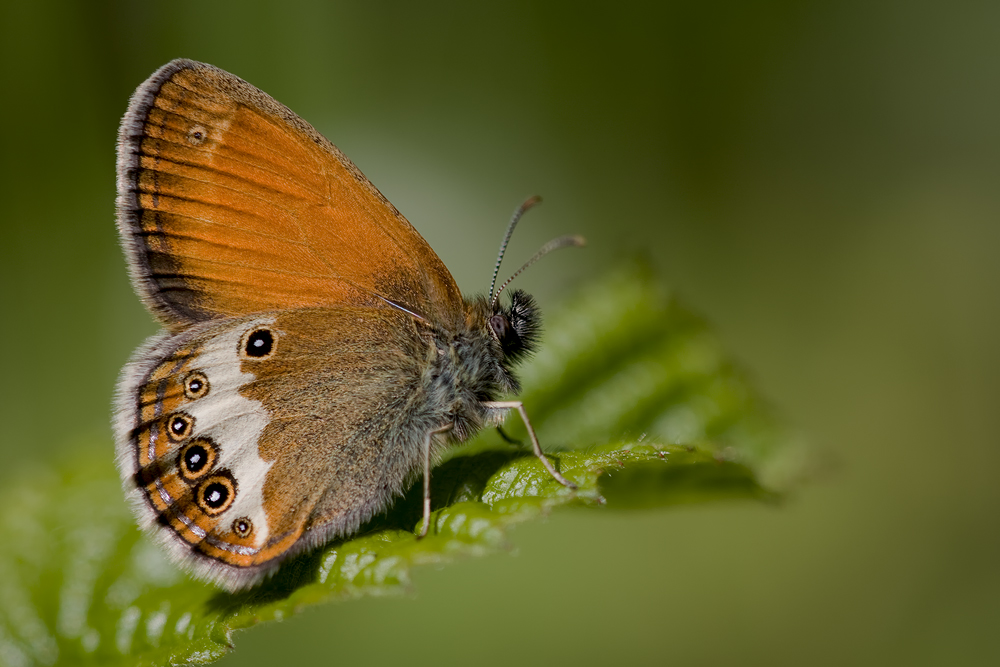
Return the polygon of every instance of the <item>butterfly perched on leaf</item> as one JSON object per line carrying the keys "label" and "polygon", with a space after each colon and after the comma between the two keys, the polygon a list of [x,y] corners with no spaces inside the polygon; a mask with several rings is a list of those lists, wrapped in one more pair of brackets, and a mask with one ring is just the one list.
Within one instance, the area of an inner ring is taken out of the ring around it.
{"label": "butterfly perched on leaf", "polygon": [[[424,517],[419,534],[429,529],[431,464],[443,449],[518,410],[527,425],[534,452],[558,481],[572,487],[541,451],[521,403],[502,399],[520,389],[512,367],[536,346],[540,319],[534,299],[517,289],[500,298],[508,282],[484,296],[464,298],[447,268],[415,229],[332,143],[283,105],[246,82],[211,65],[178,59],[157,70],[134,94],[119,130],[117,222],[135,291],[164,328],[142,346],[124,368],[117,388],[115,426],[117,457],[126,492],[141,523],[196,575],[232,591],[254,585],[291,555],[352,532],[424,475]],[[545,246],[535,257],[559,247],[582,244],[578,237],[563,237]],[[531,200],[516,213],[502,245],[501,256],[514,225]]]}

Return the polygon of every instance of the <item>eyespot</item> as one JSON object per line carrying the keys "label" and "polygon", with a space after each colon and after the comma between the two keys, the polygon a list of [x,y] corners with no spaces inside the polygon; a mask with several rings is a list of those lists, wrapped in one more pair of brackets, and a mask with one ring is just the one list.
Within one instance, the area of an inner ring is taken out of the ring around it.
{"label": "eyespot", "polygon": [[168,425],[167,430],[170,439],[176,442],[182,441],[190,435],[193,429],[194,423],[194,419],[188,415],[181,413],[174,413],[168,417],[167,422]]}
{"label": "eyespot", "polygon": [[187,137],[188,142],[195,146],[198,146],[204,143],[208,135],[206,128],[200,125],[194,125],[188,130]]}
{"label": "eyespot", "polygon": [[239,537],[244,538],[249,537],[253,531],[253,526],[251,520],[247,517],[240,517],[233,521],[232,528],[233,532]]}
{"label": "eyespot", "polygon": [[183,381],[184,387],[184,393],[187,398],[192,400],[204,397],[209,391],[209,383],[205,374],[198,371],[193,371],[186,376]]}
{"label": "eyespot", "polygon": [[213,442],[205,438],[198,438],[187,444],[181,451],[178,458],[178,467],[182,476],[189,481],[194,481],[210,471],[217,460],[217,448]]}
{"label": "eyespot", "polygon": [[200,484],[195,494],[197,504],[208,515],[218,515],[230,507],[235,499],[237,489],[235,482],[228,473],[220,472],[209,477]]}
{"label": "eyespot", "polygon": [[245,334],[241,342],[240,351],[243,358],[258,360],[264,359],[273,355],[276,348],[276,342],[274,334],[270,329],[264,328],[257,328]]}

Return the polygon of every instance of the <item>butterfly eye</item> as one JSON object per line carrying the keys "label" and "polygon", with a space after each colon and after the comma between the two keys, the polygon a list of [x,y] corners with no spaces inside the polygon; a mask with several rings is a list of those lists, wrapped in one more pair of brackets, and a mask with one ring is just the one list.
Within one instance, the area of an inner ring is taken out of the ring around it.
{"label": "butterfly eye", "polygon": [[503,315],[499,314],[494,314],[489,319],[489,325],[499,341],[503,341],[507,337],[511,331],[511,327],[507,318]]}
{"label": "butterfly eye", "polygon": [[274,353],[275,347],[275,339],[273,333],[268,329],[262,328],[253,330],[244,336],[241,346],[241,351],[244,358],[257,359],[262,359],[270,357]]}
{"label": "butterfly eye", "polygon": [[235,520],[232,525],[233,532],[238,536],[242,538],[248,537],[253,532],[253,525],[249,518],[245,517],[242,517]]}
{"label": "butterfly eye", "polygon": [[489,318],[489,324],[497,339],[501,345],[505,355],[516,355],[522,346],[521,340],[516,328],[511,322],[506,315],[500,314],[495,314]]}
{"label": "butterfly eye", "polygon": [[217,457],[217,451],[215,445],[209,439],[200,438],[191,442],[182,449],[178,461],[178,466],[184,478],[193,481],[209,471],[214,464]]}
{"label": "butterfly eye", "polygon": [[235,483],[228,474],[216,474],[205,480],[198,488],[196,495],[196,500],[200,508],[208,515],[215,515],[223,512],[228,509],[235,499],[236,491]]}
{"label": "butterfly eye", "polygon": [[184,381],[184,391],[187,398],[192,400],[200,398],[208,394],[209,388],[209,383],[207,377],[201,372],[196,371],[187,375]]}
{"label": "butterfly eye", "polygon": [[194,421],[192,417],[182,413],[177,413],[170,416],[167,421],[168,425],[168,432],[169,436],[173,441],[178,442],[188,437],[192,433]]}

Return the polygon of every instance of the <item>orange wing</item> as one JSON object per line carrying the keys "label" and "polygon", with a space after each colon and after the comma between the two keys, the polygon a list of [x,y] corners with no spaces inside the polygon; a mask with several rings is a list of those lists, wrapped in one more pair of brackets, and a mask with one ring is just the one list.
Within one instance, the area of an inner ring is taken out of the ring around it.
{"label": "orange wing", "polygon": [[246,82],[211,65],[177,59],[156,71],[134,94],[120,128],[118,150],[118,219],[134,285],[148,307],[167,327],[178,329],[214,317],[341,303],[369,306],[381,305],[380,296],[441,324],[461,317],[462,297],[449,271],[417,231],[334,145],[282,104]]}

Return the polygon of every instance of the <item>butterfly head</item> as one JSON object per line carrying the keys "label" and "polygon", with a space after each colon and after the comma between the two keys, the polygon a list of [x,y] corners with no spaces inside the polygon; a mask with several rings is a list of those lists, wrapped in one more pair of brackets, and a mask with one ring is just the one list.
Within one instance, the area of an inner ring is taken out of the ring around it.
{"label": "butterfly head", "polygon": [[500,346],[501,364],[513,387],[517,387],[517,382],[509,372],[509,366],[531,354],[536,348],[541,326],[539,310],[533,297],[522,290],[512,290],[509,294],[509,305],[502,305],[500,297],[511,282],[526,269],[549,252],[564,247],[585,245],[584,238],[577,236],[566,236],[555,239],[546,244],[526,262],[497,289],[495,289],[500,266],[514,229],[525,212],[542,200],[538,197],[532,197],[523,203],[515,212],[502,239],[490,286],[487,325],[490,334]]}
{"label": "butterfly head", "polygon": [[533,297],[522,290],[513,290],[510,294],[509,304],[505,306],[498,301],[492,303],[492,311],[487,321],[490,333],[499,344],[505,361],[515,363],[529,355],[536,349],[541,324],[539,310]]}

